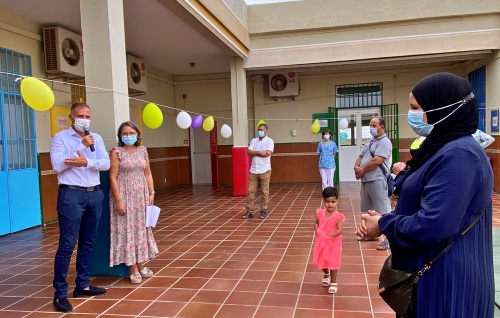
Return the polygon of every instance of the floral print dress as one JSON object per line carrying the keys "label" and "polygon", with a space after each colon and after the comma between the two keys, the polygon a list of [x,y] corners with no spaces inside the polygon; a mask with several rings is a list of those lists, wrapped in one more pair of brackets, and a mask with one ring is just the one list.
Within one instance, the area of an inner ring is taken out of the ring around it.
{"label": "floral print dress", "polygon": [[122,147],[118,147],[113,149],[118,155],[120,162],[118,177],[118,187],[123,201],[126,207],[126,213],[123,217],[117,213],[115,207],[116,202],[110,190],[110,225],[111,229],[110,238],[110,267],[123,263],[129,266],[134,264],[141,263],[154,259],[156,254],[158,254],[158,248],[150,227],[146,228],[145,223],[145,216],[146,206],[149,202],[149,192],[144,171],[146,167],[147,149],[140,145],[133,154],[128,152]]}

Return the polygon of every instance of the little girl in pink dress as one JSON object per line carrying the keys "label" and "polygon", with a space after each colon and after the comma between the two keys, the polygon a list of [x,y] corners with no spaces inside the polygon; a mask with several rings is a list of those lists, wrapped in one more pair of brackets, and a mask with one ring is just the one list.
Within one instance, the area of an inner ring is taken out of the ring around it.
{"label": "little girl in pink dress", "polygon": [[316,236],[313,254],[313,262],[325,273],[322,282],[323,286],[328,287],[328,293],[336,293],[338,288],[336,281],[337,271],[340,267],[342,250],[342,241],[343,223],[346,217],[341,213],[337,211],[338,201],[338,190],[333,187],[328,187],[323,190],[323,194],[325,209],[316,209],[317,217],[315,225]]}

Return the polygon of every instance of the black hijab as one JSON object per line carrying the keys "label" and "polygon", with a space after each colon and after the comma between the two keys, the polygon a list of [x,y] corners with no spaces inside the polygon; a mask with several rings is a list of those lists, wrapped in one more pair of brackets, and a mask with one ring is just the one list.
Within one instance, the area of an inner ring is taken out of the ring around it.
{"label": "black hijab", "polygon": [[[452,115],[435,125],[431,132],[423,142],[412,158],[406,163],[413,171],[419,168],[430,156],[436,152],[447,143],[463,136],[471,135],[477,131],[479,115],[478,112],[478,103],[475,97],[468,99],[472,89],[471,84],[465,79],[450,73],[437,73],[424,78],[417,83],[412,90],[412,93],[418,103],[427,114],[427,120],[429,124],[434,124],[456,110]],[[456,105],[432,112],[427,111],[437,109],[454,103],[458,103]],[[469,100],[463,105],[457,102],[465,99]]]}

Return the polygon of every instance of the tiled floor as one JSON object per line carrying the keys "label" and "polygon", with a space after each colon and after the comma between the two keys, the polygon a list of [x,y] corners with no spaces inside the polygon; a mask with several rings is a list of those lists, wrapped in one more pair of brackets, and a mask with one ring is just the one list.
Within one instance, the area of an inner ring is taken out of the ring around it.
{"label": "tiled floor", "polygon": [[[315,209],[321,205],[321,188],[319,184],[279,184],[271,186],[270,214],[265,221],[256,218],[245,220],[239,219],[245,208],[245,198],[231,196],[231,188],[227,186],[215,190],[208,186],[178,187],[159,193],[155,202],[163,209],[159,223],[155,229],[155,237],[161,250],[156,260],[148,264],[156,273],[154,277],[144,280],[141,285],[131,285],[128,278],[95,277],[91,284],[109,287],[108,294],[99,297],[70,299],[75,309],[71,314],[55,313],[53,309],[52,267],[54,254],[57,247],[58,230],[56,224],[0,237],[0,317],[211,317],[259,317],[270,318],[293,317],[337,318],[378,317],[394,317],[394,313],[378,296],[375,287],[381,265],[389,252],[375,250],[376,242],[359,243],[353,233],[359,217],[359,184],[343,182],[340,186],[340,211],[346,215],[343,249],[342,267],[338,274],[339,292],[333,297],[320,284],[322,274],[311,262]],[[500,197],[495,194],[494,224],[500,228]],[[74,287],[75,270],[72,262],[69,280],[70,288]]]}

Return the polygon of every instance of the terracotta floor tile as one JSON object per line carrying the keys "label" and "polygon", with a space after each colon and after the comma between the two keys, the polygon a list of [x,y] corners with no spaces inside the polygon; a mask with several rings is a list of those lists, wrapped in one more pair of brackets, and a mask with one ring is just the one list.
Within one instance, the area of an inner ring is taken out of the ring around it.
{"label": "terracotta floor tile", "polygon": [[[155,287],[166,288],[171,286],[177,282],[178,278],[176,277],[151,277],[153,278],[143,279],[143,282],[141,286],[146,287]],[[124,286],[128,286],[132,285],[128,279],[127,280],[127,284]]]}
{"label": "terracotta floor tile", "polygon": [[191,302],[184,307],[178,314],[179,317],[188,318],[213,318],[218,310],[220,306],[219,304],[208,304]]}
{"label": "terracotta floor tile", "polygon": [[274,273],[274,271],[264,270],[257,270],[253,271],[247,271],[243,277],[243,279],[252,280],[264,280],[268,281],[269,280],[273,277]]}
{"label": "terracotta floor tile", "polygon": [[126,300],[121,300],[115,304],[105,312],[108,314],[114,314],[133,315],[137,315],[141,312],[147,307],[151,304],[151,301],[146,301]]}
{"label": "terracotta floor tile", "polygon": [[[116,304],[118,302],[115,300],[103,300],[94,298],[92,299],[87,299],[86,301],[79,305],[74,307],[73,313],[91,313],[98,314],[104,312],[108,309]],[[71,302],[72,298],[68,300]]]}
{"label": "terracotta floor tile", "polygon": [[238,284],[235,288],[235,291],[247,291],[260,292],[264,292],[269,284],[269,282],[264,280],[260,281],[250,280],[240,280]]}
{"label": "terracotta floor tile", "polygon": [[[133,285],[135,287],[119,287],[111,286],[111,287],[107,289],[107,293],[104,295],[99,296],[99,299],[121,299],[125,297],[132,292],[135,291],[137,286]],[[133,284],[128,284],[131,285]]]}
{"label": "terracotta floor tile", "polygon": [[194,302],[205,303],[209,303],[222,304],[229,294],[231,292],[229,291],[213,290],[200,290],[194,297],[191,301]]}
{"label": "terracotta floor tile", "polygon": [[370,303],[369,298],[357,297],[351,297],[335,296],[335,301],[334,308],[335,310],[354,311],[370,311]]}
{"label": "terracotta floor tile", "polygon": [[263,298],[261,304],[261,306],[268,306],[289,307],[295,307],[297,302],[297,294],[291,294],[271,293],[266,293]]}
{"label": "terracotta floor tile", "polygon": [[237,291],[233,291],[228,298],[225,303],[227,304],[238,305],[258,305],[262,299],[263,293],[259,292],[251,292]]}
{"label": "terracotta floor tile", "polygon": [[[372,316],[374,315],[370,312],[343,311],[339,310],[335,310],[335,318],[371,318],[376,317],[378,316]],[[394,318],[395,316],[395,314],[394,313],[389,317]]]}
{"label": "terracotta floor tile", "polygon": [[254,318],[271,318],[269,317],[276,318],[292,318],[294,313],[294,309],[293,308],[273,307],[260,306],[257,310],[256,314],[255,314]]}
{"label": "terracotta floor tile", "polygon": [[[23,317],[30,318],[55,318],[62,317],[63,313],[59,313],[37,312],[33,312]],[[10,317],[8,316],[2,316],[1,310],[0,312],[0,316],[5,317]]]}
{"label": "terracotta floor tile", "polygon": [[157,287],[146,288],[148,287],[143,287],[141,288],[135,289],[133,292],[126,296],[127,301],[128,300],[154,300],[161,296],[165,291],[166,291],[167,287],[163,288]]}
{"label": "terracotta floor tile", "polygon": [[272,281],[269,285],[267,292],[272,293],[281,293],[298,294],[301,287],[301,283],[295,282],[290,282]]}
{"label": "terracotta floor tile", "polygon": [[30,312],[18,311],[14,311],[0,310],[0,317],[17,318],[25,317]]}
{"label": "terracotta floor tile", "polygon": [[254,317],[254,313],[256,312],[257,308],[256,306],[251,306],[231,305],[223,305],[220,309],[215,318],[250,318]]}
{"label": "terracotta floor tile", "polygon": [[159,300],[164,301],[171,301],[188,302],[198,291],[198,289],[180,289],[170,288],[162,294],[159,298]]}
{"label": "terracotta floor tile", "polygon": [[193,268],[184,275],[184,277],[190,277],[205,278],[209,278],[213,276],[217,270],[218,269],[210,269],[202,268],[204,269]]}
{"label": "terracotta floor tile", "polygon": [[[156,301],[152,303],[144,310],[139,317],[145,316],[162,317],[177,317],[178,312],[187,304],[180,302],[170,302]],[[105,316],[100,316],[103,317]],[[119,316],[122,317],[124,316]]]}
{"label": "terracotta floor tile", "polygon": [[180,278],[176,283],[172,285],[172,288],[185,288],[198,289],[202,287],[207,282],[207,278],[196,278],[190,277],[188,278]]}
{"label": "terracotta floor tile", "polygon": [[22,285],[14,289],[12,289],[2,294],[2,296],[21,296],[25,297],[39,292],[44,289],[45,289],[45,286],[44,286],[23,285]]}
{"label": "terracotta floor tile", "polygon": [[302,282],[303,280],[304,274],[301,272],[283,272],[277,271],[273,277],[272,279],[276,281],[280,281],[297,282]]}
{"label": "terracotta floor tile", "polygon": [[29,311],[33,311],[49,303],[52,304],[52,299],[46,298],[40,298],[31,297],[27,298],[24,298],[11,305],[7,307],[3,308],[3,310],[14,310]]}
{"label": "terracotta floor tile", "polygon": [[295,311],[294,318],[332,318],[332,311],[330,310],[321,310],[305,309],[301,309],[299,308]]}
{"label": "terracotta floor tile", "polygon": [[333,306],[333,295],[327,293],[323,295],[299,295],[297,306],[297,308],[309,309],[332,310]]}
{"label": "terracotta floor tile", "polygon": [[203,289],[216,290],[232,290],[238,282],[238,280],[211,278],[203,287]]}

